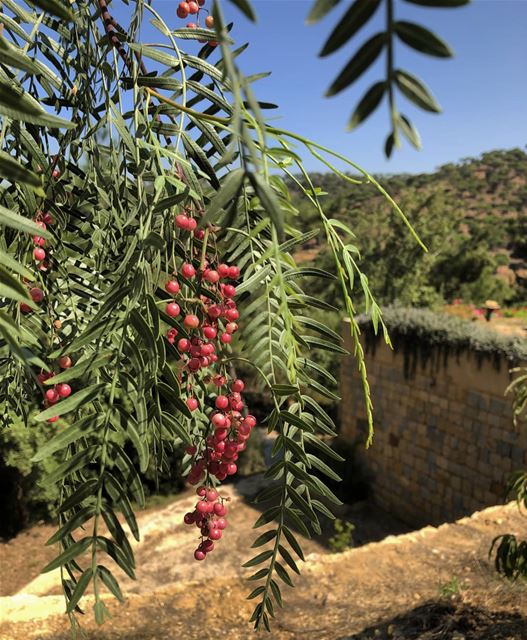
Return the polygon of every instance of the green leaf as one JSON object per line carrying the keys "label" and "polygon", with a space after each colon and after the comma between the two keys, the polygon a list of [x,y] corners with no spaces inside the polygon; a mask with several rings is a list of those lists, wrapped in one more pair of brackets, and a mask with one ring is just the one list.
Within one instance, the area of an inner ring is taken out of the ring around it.
{"label": "green leaf", "polygon": [[329,55],[338,49],[353,37],[372,16],[376,11],[380,4],[380,0],[356,0],[351,5],[346,13],[341,19],[329,37],[322,49],[319,55],[322,57]]}
{"label": "green leaf", "polygon": [[332,342],[315,337],[311,336],[304,336],[304,341],[309,345],[314,348],[318,348],[343,355],[349,355],[348,351],[342,347]]}
{"label": "green leaf", "polygon": [[78,511],[64,523],[65,524],[51,536],[45,544],[49,546],[55,544],[69,535],[78,528],[85,524],[93,515],[95,511],[95,505],[90,505],[83,508]]}
{"label": "green leaf", "polygon": [[76,488],[74,492],[60,504],[59,511],[63,513],[68,511],[82,502],[87,498],[96,496],[99,485],[99,480],[92,478],[87,480],[82,484]]}
{"label": "green leaf", "polygon": [[49,238],[49,233],[44,231],[32,220],[22,216],[0,205],[0,224],[14,229],[18,231]]}
{"label": "green leaf", "polygon": [[387,137],[385,143],[384,150],[386,158],[390,159],[395,143],[395,137],[393,132],[391,132]]}
{"label": "green leaf", "polygon": [[230,0],[230,2],[236,6],[247,18],[253,22],[256,22],[256,16],[252,7],[251,3],[247,0]]}
{"label": "green leaf", "polygon": [[0,60],[3,64],[24,70],[31,74],[38,74],[39,70],[36,64],[18,48],[13,46],[9,41],[0,34]]}
{"label": "green leaf", "polygon": [[130,578],[135,579],[135,575],[134,568],[129,559],[120,546],[111,540],[103,536],[97,536],[96,540],[97,546],[110,556],[117,564]]}
{"label": "green leaf", "polygon": [[54,405],[42,411],[35,416],[35,421],[44,421],[54,416],[59,416],[63,415],[89,403],[94,399],[102,394],[107,385],[106,383],[98,383],[92,385],[73,394]]}
{"label": "green leaf", "polygon": [[375,35],[366,42],[349,61],[334,81],[326,93],[326,98],[335,95],[349,86],[354,82],[376,61],[387,42],[387,34],[383,32]]}
{"label": "green leaf", "polygon": [[335,6],[339,4],[340,0],[315,0],[311,8],[306,20],[306,24],[313,24],[317,22],[326,16]]}
{"label": "green leaf", "polygon": [[246,568],[251,567],[266,561],[273,556],[273,550],[267,550],[262,552],[248,561],[241,565]]}
{"label": "green leaf", "polygon": [[73,128],[75,124],[61,118],[52,115],[48,113],[27,93],[14,83],[0,77],[0,114],[6,115],[14,120],[18,120],[46,127],[65,128]]}
{"label": "green leaf", "polygon": [[214,221],[218,213],[228,204],[234,200],[235,205],[243,185],[245,177],[245,171],[242,169],[236,169],[228,174],[226,178],[221,182],[219,190],[206,208],[205,214],[200,222],[200,226],[206,226],[207,223]]}
{"label": "green leaf", "polygon": [[103,583],[116,598],[122,603],[125,601],[117,580],[113,575],[110,570],[103,565],[97,565],[97,572],[101,579]]}
{"label": "green leaf", "polygon": [[293,570],[299,575],[300,575],[300,571],[296,563],[287,549],[281,545],[277,546],[282,557],[287,563],[291,568]]}
{"label": "green leaf", "polygon": [[280,588],[275,580],[271,579],[270,582],[271,590],[276,601],[280,607],[283,607],[283,605]]}
{"label": "green leaf", "polygon": [[65,2],[60,0],[28,0],[29,3],[44,10],[45,11],[67,21],[76,21],[76,15],[67,7]]}
{"label": "green leaf", "polygon": [[406,44],[412,48],[425,54],[437,57],[447,58],[453,56],[453,52],[447,44],[435,34],[427,29],[417,24],[405,21],[396,21],[393,28],[398,37]]}
{"label": "green leaf", "polygon": [[40,483],[43,486],[50,485],[63,480],[67,476],[79,470],[84,467],[92,461],[92,459],[98,448],[95,444],[89,447],[82,449],[59,465],[50,473],[47,474]]}
{"label": "green leaf", "polygon": [[436,101],[428,89],[421,80],[406,71],[400,70],[395,70],[395,80],[398,87],[405,96],[416,105],[427,111],[437,113],[441,112],[441,108]]}
{"label": "green leaf", "polygon": [[57,374],[45,381],[44,385],[55,385],[64,382],[68,382],[93,372],[104,366],[109,364],[114,355],[113,352],[108,351],[95,355],[91,355],[80,360],[72,367]]}
{"label": "green leaf", "polygon": [[286,539],[291,547],[302,561],[306,561],[302,550],[298,542],[293,533],[289,528],[284,526],[282,529]]}
{"label": "green leaf", "polygon": [[273,529],[265,532],[256,538],[252,545],[252,549],[263,545],[267,543],[275,538],[277,534],[276,530]]}
{"label": "green leaf", "polygon": [[291,587],[295,587],[288,573],[284,567],[278,562],[276,562],[274,566],[274,569],[277,574],[284,583]]}
{"label": "green leaf", "polygon": [[38,462],[63,449],[80,438],[85,436],[92,432],[102,421],[102,416],[94,414],[82,418],[65,429],[60,431],[50,440],[41,447],[39,449],[31,459],[34,462]]}
{"label": "green leaf", "polygon": [[255,588],[247,598],[249,601],[249,599],[253,599],[257,597],[263,593],[264,591],[265,593],[265,588],[264,586],[260,586],[256,588]]}
{"label": "green leaf", "polygon": [[92,537],[85,537],[80,540],[72,544],[53,560],[42,569],[41,573],[45,573],[58,568],[68,563],[72,560],[86,551],[92,542]]}
{"label": "green leaf", "polygon": [[84,571],[79,579],[75,588],[70,598],[69,598],[66,610],[66,613],[70,613],[74,611],[80,599],[86,590],[91,579],[93,575],[93,571],[91,567]]}
{"label": "green leaf", "polygon": [[279,396],[287,396],[294,395],[300,392],[298,386],[283,384],[272,384],[271,387],[274,393]]}
{"label": "green leaf", "polygon": [[348,130],[352,130],[368,118],[379,105],[384,95],[386,88],[386,82],[377,82],[369,89],[360,101],[355,110],[348,125]]}
{"label": "green leaf", "polygon": [[417,130],[407,117],[399,113],[397,120],[399,126],[401,130],[406,137],[409,141],[418,151],[421,147],[421,141],[419,133]]}
{"label": "green leaf", "polygon": [[0,264],[5,267],[15,272],[30,281],[33,281],[35,278],[35,274],[26,267],[19,262],[9,254],[0,249]]}
{"label": "green leaf", "polygon": [[258,174],[250,173],[249,175],[249,179],[264,209],[271,220],[277,231],[280,240],[283,236],[284,231],[283,220],[283,214],[277,196],[273,190]]}
{"label": "green leaf", "polygon": [[257,528],[272,521],[275,517],[279,515],[280,511],[280,506],[274,506],[276,507],[271,507],[263,512],[257,520],[253,526],[253,528]]}
{"label": "green leaf", "polygon": [[317,457],[313,455],[308,453],[307,456],[311,466],[317,469],[323,473],[328,477],[338,482],[342,480],[338,474],[333,471],[330,467]]}

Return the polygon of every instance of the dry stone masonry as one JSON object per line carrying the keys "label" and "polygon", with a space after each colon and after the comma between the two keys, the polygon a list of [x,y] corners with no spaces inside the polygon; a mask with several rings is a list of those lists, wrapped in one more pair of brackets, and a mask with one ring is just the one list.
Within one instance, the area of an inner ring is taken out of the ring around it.
{"label": "dry stone masonry", "polygon": [[[527,467],[527,428],[513,426],[511,398],[503,396],[511,380],[509,370],[511,363],[507,357],[464,349],[445,355],[440,346],[426,344],[427,358],[419,358],[419,344],[413,343],[414,361],[409,367],[408,336],[400,340],[395,332],[393,352],[382,340],[375,341],[364,339],[367,365],[375,413],[375,436],[373,446],[366,452],[362,446],[357,447],[358,462],[366,469],[374,500],[383,508],[414,526],[451,521],[490,505],[503,502],[509,474],[514,470]],[[360,379],[354,359],[350,356],[343,359],[341,373],[341,427],[343,435],[350,440],[365,440],[367,426]],[[348,325],[345,320],[343,333],[348,350],[352,351]],[[365,326],[365,339],[370,330]],[[416,340],[426,341],[426,336]]]}

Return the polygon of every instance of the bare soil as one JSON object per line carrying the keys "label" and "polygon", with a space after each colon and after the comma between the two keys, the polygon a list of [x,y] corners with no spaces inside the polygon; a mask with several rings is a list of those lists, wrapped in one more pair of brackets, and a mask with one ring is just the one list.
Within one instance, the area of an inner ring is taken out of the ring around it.
{"label": "bare soil", "polygon": [[[526,519],[513,504],[485,510],[458,522],[386,538],[335,555],[328,552],[322,541],[304,541],[307,556],[294,590],[283,586],[285,609],[278,611],[270,638],[316,640],[527,640],[527,583],[511,584],[496,575],[488,559],[488,546],[495,535],[505,532],[527,535]],[[231,485],[230,526],[218,552],[199,565],[192,560],[192,530],[181,525],[181,517],[194,498],[187,495],[164,508],[143,515],[139,520],[145,540],[136,547],[138,581],[122,580],[127,602],[123,605],[107,600],[113,617],[100,629],[93,623],[90,596],[83,602],[87,614],[81,621],[88,640],[205,640],[226,637],[233,640],[257,637],[247,622],[255,602],[245,599],[253,584],[245,582],[249,572],[239,566],[250,557],[249,544],[255,533],[251,527],[258,513],[243,497],[252,491],[242,485],[243,492]],[[51,583],[35,579],[12,596],[0,598],[0,640],[66,640],[69,636],[69,620],[62,614],[64,604],[56,589],[56,576]],[[36,574],[26,566],[36,561],[42,541],[51,531],[39,526],[1,548],[3,568],[14,562],[26,579]],[[369,517],[373,539],[379,539],[383,513],[365,510],[353,513],[352,521],[361,523],[363,537],[367,534]],[[1,577],[11,576],[11,594],[22,578],[9,573]]]}

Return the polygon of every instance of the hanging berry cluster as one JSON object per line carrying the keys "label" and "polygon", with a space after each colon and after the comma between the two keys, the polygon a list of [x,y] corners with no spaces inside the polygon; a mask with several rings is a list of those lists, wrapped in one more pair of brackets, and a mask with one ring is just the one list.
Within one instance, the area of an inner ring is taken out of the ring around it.
{"label": "hanging berry cluster", "polygon": [[[188,22],[186,26],[187,28],[194,29],[200,28],[200,22],[199,24],[200,14],[204,11],[208,13],[208,11],[202,7],[205,3],[205,0],[192,0],[180,2],[176,11],[177,16],[182,19],[186,19],[190,16],[195,16],[197,22]],[[211,15],[207,15],[204,20],[204,24],[207,29],[214,29],[214,20]],[[216,41],[210,40],[200,39],[199,42],[208,42],[210,46],[216,47],[218,43]]]}
{"label": "hanging berry cluster", "polygon": [[[52,406],[61,400],[71,395],[72,390],[69,384],[65,383],[61,383],[47,388],[43,393],[43,403],[44,409]],[[47,272],[51,266],[45,249],[46,241],[42,236],[36,235],[32,239],[34,247],[33,252],[33,257],[39,270],[43,272]],[[37,225],[44,231],[54,223],[52,216],[46,212],[38,211],[34,220]],[[29,289],[29,293],[32,300],[35,304],[39,304],[44,301],[45,295],[43,290],[39,287],[34,286]],[[51,379],[55,374],[52,372],[41,371],[36,377],[39,384],[43,386],[47,380]],[[70,357],[65,355],[58,359],[58,368],[63,369],[69,369],[72,365],[72,361]],[[20,309],[22,313],[28,314],[34,310],[28,304],[21,302]],[[54,169],[52,175],[54,179],[60,178],[60,170]],[[53,423],[58,420],[58,416],[52,416],[46,422]],[[54,328],[60,328],[60,321],[56,320],[54,323]]]}
{"label": "hanging berry cluster", "polygon": [[[202,484],[196,491],[199,498],[194,511],[186,514],[184,523],[196,526],[200,531],[201,538],[194,555],[197,560],[203,560],[214,547],[214,542],[220,539],[227,524],[225,518],[226,508],[214,487],[215,483],[222,481],[236,473],[238,454],[244,450],[252,429],[256,426],[256,418],[247,414],[242,394],[245,385],[241,379],[233,379],[227,370],[226,351],[238,329],[239,313],[235,301],[236,289],[232,282],[240,277],[239,267],[219,262],[215,239],[217,228],[198,229],[197,220],[187,211],[176,215],[175,226],[180,230],[180,238],[185,244],[186,255],[191,255],[195,259],[181,265],[179,272],[166,282],[165,290],[174,298],[165,305],[165,314],[174,319],[182,316],[183,322],[175,321],[185,331],[185,336],[178,339],[178,329],[171,326],[166,335],[168,342],[175,347],[180,359],[180,380],[188,409],[192,412],[200,411],[201,424],[196,441],[185,450],[190,458],[189,484]],[[195,393],[202,386],[206,390],[208,385],[214,393],[205,391],[201,407]],[[181,306],[185,306],[186,314],[182,314]]]}

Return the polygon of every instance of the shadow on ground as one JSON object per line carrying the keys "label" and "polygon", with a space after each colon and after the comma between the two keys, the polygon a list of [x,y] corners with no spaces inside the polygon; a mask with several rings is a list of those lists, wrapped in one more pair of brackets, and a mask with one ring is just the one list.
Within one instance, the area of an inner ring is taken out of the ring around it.
{"label": "shadow on ground", "polygon": [[394,618],[366,628],[358,633],[348,636],[341,636],[338,640],[527,640],[527,619],[518,613],[492,611],[459,602],[434,601],[426,603]]}

